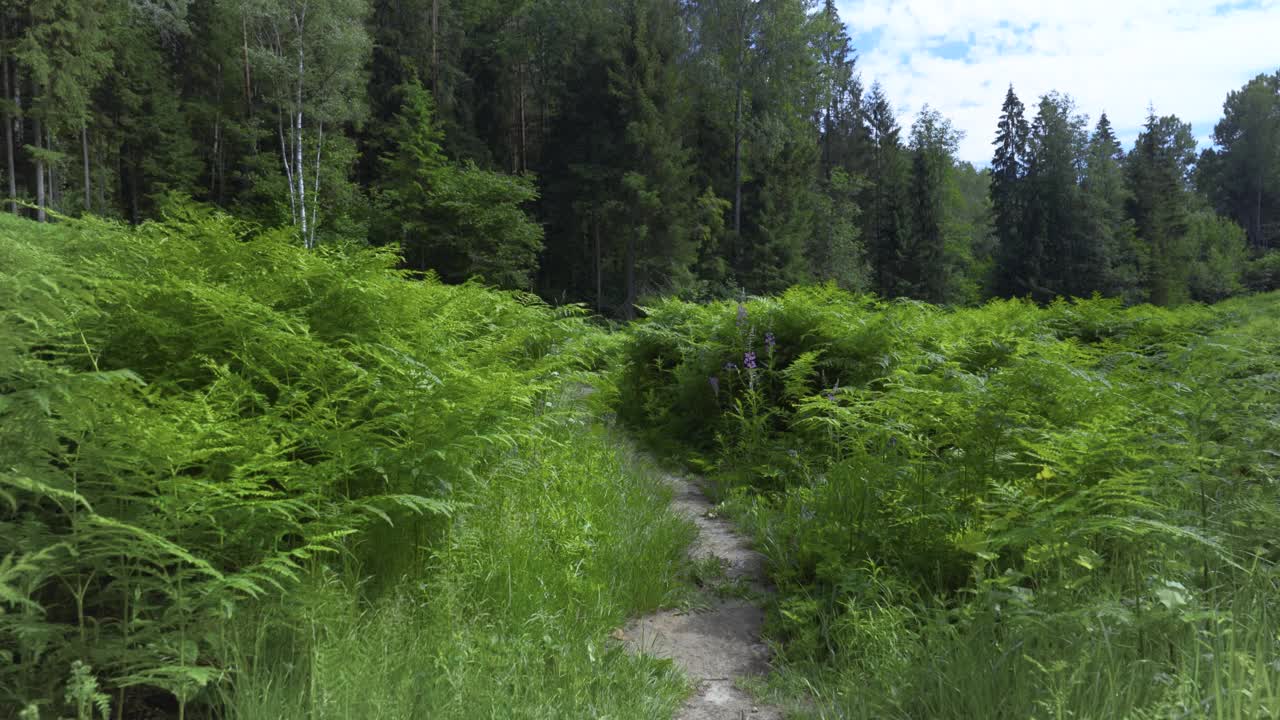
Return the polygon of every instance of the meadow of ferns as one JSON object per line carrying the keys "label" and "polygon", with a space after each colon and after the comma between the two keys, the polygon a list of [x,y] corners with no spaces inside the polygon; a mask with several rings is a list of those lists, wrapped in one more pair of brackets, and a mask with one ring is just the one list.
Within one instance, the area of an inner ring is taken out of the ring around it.
{"label": "meadow of ferns", "polygon": [[1039,307],[1022,301],[995,301],[979,308],[948,311],[909,301],[883,302],[827,288],[797,288],[780,297],[701,306],[674,301],[658,303],[630,330],[616,374],[616,404],[623,419],[708,473],[731,515],[755,537],[779,590],[769,628],[784,660],[766,691],[781,699],[812,696],[794,706],[802,718],[1262,718],[1280,714],[1280,294],[1170,310],[1097,299]]}
{"label": "meadow of ferns", "polygon": [[765,552],[778,593],[768,609],[778,669],[760,691],[806,718],[1257,718],[1280,712],[1280,294],[1168,310],[1095,300],[1040,306],[1012,300],[957,311],[850,295],[832,288],[797,288],[777,298],[705,305],[660,301],[640,321],[612,334],[527,296],[405,275],[391,253],[354,246],[298,247],[292,232],[262,230],[220,213],[175,202],[161,220],[133,228],[88,219],[42,226],[0,215],[0,718],[669,718],[689,686],[668,664],[625,655],[608,634],[629,615],[687,600],[689,525],[666,510],[669,491],[617,433],[591,415],[605,411],[708,476],[729,512]]}
{"label": "meadow of ferns", "polygon": [[0,718],[553,718],[598,716],[645,719],[671,714],[686,684],[667,666],[631,657],[603,641],[626,616],[669,602],[692,530],[666,511],[666,490],[581,409],[581,374],[600,360],[609,340],[577,316],[518,295],[403,276],[393,254],[354,247],[304,251],[289,231],[264,232],[216,212],[175,204],[163,220],[132,229],[96,221],[67,221],[51,227],[0,216]]}

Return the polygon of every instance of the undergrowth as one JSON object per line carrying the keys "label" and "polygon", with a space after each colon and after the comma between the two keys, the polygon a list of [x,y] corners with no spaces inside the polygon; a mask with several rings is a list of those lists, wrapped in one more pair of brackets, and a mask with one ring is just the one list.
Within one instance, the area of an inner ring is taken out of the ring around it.
{"label": "undergrowth", "polygon": [[844,718],[1253,718],[1280,714],[1280,548],[1275,531],[1280,519],[1280,295],[1267,295],[1181,309],[1125,308],[1110,300],[1059,302],[1045,309],[1021,301],[997,301],[980,308],[948,311],[909,301],[883,302],[827,288],[798,288],[778,298],[702,306],[666,300],[630,330],[612,396],[621,418],[663,443],[679,438],[683,457],[713,478],[730,513],[756,538],[779,590],[768,629],[781,657],[771,692],[803,717]]}
{"label": "undergrowth", "polygon": [[676,702],[684,687],[667,669],[623,657],[602,641],[625,613],[654,607],[672,590],[689,529],[666,514],[661,487],[583,421],[574,392],[611,342],[569,309],[552,309],[531,297],[405,275],[390,252],[340,246],[304,251],[286,231],[265,231],[199,207],[173,203],[162,220],[134,228],[90,220],[43,225],[0,217],[0,717],[389,717],[547,717],[612,713],[612,717],[649,717]]}

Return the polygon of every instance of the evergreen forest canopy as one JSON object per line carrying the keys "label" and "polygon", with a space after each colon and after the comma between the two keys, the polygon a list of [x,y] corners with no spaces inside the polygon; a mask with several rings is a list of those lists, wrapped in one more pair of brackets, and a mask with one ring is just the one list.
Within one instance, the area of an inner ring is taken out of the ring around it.
{"label": "evergreen forest canopy", "polygon": [[1021,100],[1011,87],[996,123],[990,169],[956,161],[957,130],[927,106],[914,118],[895,118],[888,88],[862,83],[850,37],[831,0],[207,0],[44,0],[0,3],[5,175],[12,211],[38,219],[94,214],[138,223],[156,216],[169,194],[189,195],[263,227],[290,226],[305,247],[351,241],[398,248],[404,266],[456,283],[474,276],[496,286],[533,290],[548,300],[584,302],[604,314],[630,318],[641,299],[669,295],[696,300],[777,291],[812,280],[950,305],[998,296],[1109,296],[1170,305],[1280,286],[1280,197],[1280,73],[1262,74],[1227,95],[1212,147],[1198,153],[1188,124],[1152,110],[1133,147],[1122,148],[1106,116],[1085,118],[1065,93]]}

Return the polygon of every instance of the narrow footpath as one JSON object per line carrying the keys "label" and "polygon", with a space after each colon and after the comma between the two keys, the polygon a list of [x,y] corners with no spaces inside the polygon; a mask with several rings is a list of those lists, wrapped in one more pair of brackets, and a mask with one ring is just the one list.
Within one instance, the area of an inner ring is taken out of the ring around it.
{"label": "narrow footpath", "polygon": [[[677,720],[781,720],[782,714],[778,709],[758,704],[736,684],[739,679],[767,673],[769,653],[760,636],[764,614],[758,602],[749,599],[727,598],[708,593],[706,608],[688,610],[665,610],[633,620],[625,627],[623,641],[630,651],[673,660],[697,685],[696,691],[676,716]],[[728,520],[714,516],[712,503],[692,481],[668,474],[666,480],[675,490],[673,509],[694,521],[700,533],[689,551],[692,560],[705,562],[709,556],[719,560],[729,581],[744,584],[753,596],[770,592],[765,574],[763,556],[752,550],[746,538],[737,532]]]}

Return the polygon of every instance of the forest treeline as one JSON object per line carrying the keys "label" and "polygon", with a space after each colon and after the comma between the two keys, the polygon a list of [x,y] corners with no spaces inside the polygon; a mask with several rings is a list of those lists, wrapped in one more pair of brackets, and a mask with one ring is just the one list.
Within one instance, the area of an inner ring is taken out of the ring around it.
{"label": "forest treeline", "polygon": [[306,246],[343,239],[400,247],[406,265],[457,282],[473,276],[626,317],[645,296],[672,295],[694,299],[772,292],[812,280],[943,303],[967,303],[993,296],[1109,295],[1166,305],[1280,285],[1280,223],[1280,73],[1260,75],[1227,96],[1212,148],[1199,153],[1187,123],[1151,110],[1133,148],[1123,148],[1105,114],[1092,122],[1063,94],[1051,93],[1026,106],[1010,87],[996,128],[990,170],[957,160],[958,131],[935,109],[898,119],[887,88],[863,82],[848,31],[831,0],[46,0],[7,1],[0,6],[6,189],[14,212],[35,217],[89,213],[137,222],[153,217],[169,193],[188,195],[266,227],[291,225]]}

